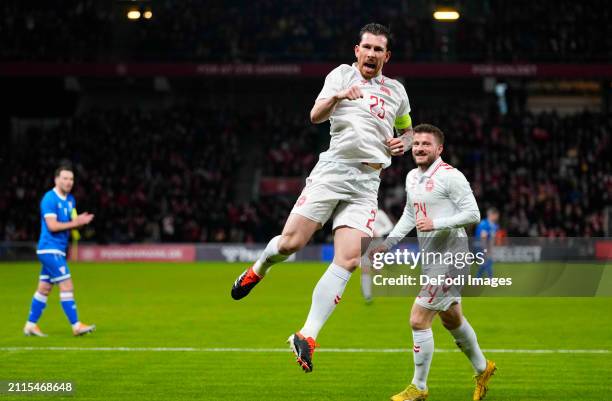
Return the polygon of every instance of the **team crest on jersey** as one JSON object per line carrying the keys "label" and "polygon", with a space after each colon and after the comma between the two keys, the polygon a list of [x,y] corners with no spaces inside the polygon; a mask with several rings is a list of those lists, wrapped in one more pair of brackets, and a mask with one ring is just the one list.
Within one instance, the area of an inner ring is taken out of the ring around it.
{"label": "team crest on jersey", "polygon": [[68,201],[69,209],[72,209],[73,208],[72,203],[71,201]]}
{"label": "team crest on jersey", "polygon": [[296,207],[300,207],[301,206],[305,203],[306,199],[306,196],[301,196],[297,201],[296,203]]}
{"label": "team crest on jersey", "polygon": [[391,96],[391,92],[389,88],[385,86],[385,77],[382,77],[379,82],[378,82],[380,86],[379,89],[381,92],[385,93],[389,96]]}
{"label": "team crest on jersey", "polygon": [[426,181],[425,189],[427,192],[431,192],[434,188],[434,180],[430,178]]}

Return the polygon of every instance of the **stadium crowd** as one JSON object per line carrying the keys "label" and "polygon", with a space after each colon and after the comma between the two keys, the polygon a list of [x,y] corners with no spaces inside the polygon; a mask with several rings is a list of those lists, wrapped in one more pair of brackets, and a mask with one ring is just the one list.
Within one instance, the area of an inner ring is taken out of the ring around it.
{"label": "stadium crowd", "polygon": [[[260,132],[256,144],[264,155],[258,166],[263,176],[284,177],[304,177],[316,162],[318,153],[328,145],[325,129],[314,128],[302,113],[267,113],[187,107],[175,107],[165,111],[111,110],[92,110],[47,129],[31,128],[23,140],[4,160],[0,190],[0,238],[10,241],[36,241],[39,226],[38,203],[43,193],[52,186],[52,173],[62,157],[72,160],[75,167],[76,183],[74,193],[80,210],[96,213],[96,219],[83,232],[84,239],[101,243],[156,241],[185,242],[241,242],[262,241],[279,232],[296,198],[295,194],[262,197],[246,202],[237,202],[236,185],[243,156],[240,138],[244,121],[251,121],[251,132]],[[415,113],[414,120],[432,122],[443,128],[447,135],[444,159],[461,170],[471,183],[482,211],[492,205],[500,209],[502,226],[511,236],[603,236],[603,207],[611,205],[612,185],[610,151],[611,115],[585,113],[565,117],[550,113],[536,115],[525,113],[502,116],[455,107]],[[405,175],[413,166],[412,158],[405,156],[383,172],[379,205],[395,219],[400,217],[405,199],[404,186]],[[323,230],[315,240],[328,240],[329,230]]]}
{"label": "stadium crowd", "polygon": [[90,211],[96,215],[93,223],[84,230],[84,239],[100,242],[173,241],[225,241],[228,212],[226,207],[233,197],[232,181],[236,174],[235,166],[241,162],[236,131],[239,122],[232,118],[232,113],[219,113],[204,109],[188,108],[175,108],[160,114],[135,110],[90,111],[48,130],[30,129],[27,133],[27,149],[22,155],[14,154],[2,169],[3,176],[0,194],[0,206],[4,212],[0,224],[0,234],[4,239],[16,241],[35,240],[40,227],[40,216],[31,212],[37,210],[42,193],[53,186],[53,172],[62,159],[72,160],[75,170],[75,182],[74,193],[79,211]]}
{"label": "stadium crowd", "polygon": [[[448,134],[443,159],[464,173],[471,184],[482,213],[489,207],[501,209],[502,227],[510,236],[604,236],[603,209],[612,204],[612,163],[606,156],[611,150],[612,115],[587,113],[565,116],[549,113],[536,115],[526,112],[502,116],[496,113],[489,115],[473,109],[456,107],[449,109],[441,109],[417,113],[417,121],[434,121]],[[384,203],[380,206],[387,209],[398,219],[403,205],[398,188],[408,170],[413,167],[411,163],[397,163],[386,171],[382,182]]]}
{"label": "stadium crowd", "polygon": [[[604,236],[603,208],[612,205],[612,161],[605,157],[611,150],[612,115],[587,113],[565,116],[549,113],[534,115],[527,112],[502,116],[495,112],[488,114],[474,108],[453,106],[452,108],[416,112],[414,121],[434,122],[446,132],[446,143],[443,158],[464,173],[470,182],[483,214],[488,207],[495,207],[501,210],[503,229],[511,236],[534,236],[553,237],[576,236]],[[405,199],[404,183],[407,172],[415,166],[408,156],[403,159],[395,159],[391,167],[383,171],[379,200],[379,206],[396,220],[402,215]],[[273,209],[273,218],[266,218],[266,227],[275,227],[269,231],[268,237],[279,231],[293,203],[281,198]],[[267,161],[273,164],[268,170],[285,171],[283,161]],[[321,233],[318,238],[330,240],[329,233]],[[272,199],[268,199],[264,215],[270,213],[267,209]],[[303,141],[299,136],[291,140]],[[310,135],[305,130],[301,135]],[[270,149],[271,154],[278,150]]]}
{"label": "stadium crowd", "polygon": [[127,21],[121,2],[107,2],[92,0],[61,0],[32,7],[29,3],[11,0],[0,3],[0,31],[4,40],[0,52],[0,59],[14,61],[34,60],[41,61],[169,61],[256,62],[334,61],[347,59],[354,43],[356,27],[373,20],[388,24],[395,34],[394,60],[425,61],[452,60],[467,61],[578,62],[607,60],[612,51],[612,28],[608,22],[612,16],[607,3],[602,0],[579,2],[569,0],[526,2],[517,3],[498,0],[459,2],[462,18],[455,24],[433,22],[430,6],[401,0],[389,0],[383,8],[377,2],[327,1],[302,2],[295,0],[277,2],[268,0],[255,2],[241,1],[232,2],[189,0],[178,2],[161,1],[145,2],[152,7],[153,18],[136,22]]}

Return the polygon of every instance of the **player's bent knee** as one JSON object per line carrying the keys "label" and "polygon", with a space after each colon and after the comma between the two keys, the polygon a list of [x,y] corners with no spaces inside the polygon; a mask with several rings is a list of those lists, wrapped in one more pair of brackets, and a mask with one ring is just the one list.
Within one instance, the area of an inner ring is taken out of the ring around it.
{"label": "player's bent knee", "polygon": [[428,323],[425,319],[421,319],[420,317],[416,316],[411,316],[410,319],[410,325],[413,330],[424,330],[429,328],[429,324]]}
{"label": "player's bent knee", "polygon": [[48,296],[50,293],[52,289],[52,285],[49,283],[44,282],[40,282],[37,289],[37,292],[43,295]]}
{"label": "player's bent knee", "polygon": [[279,241],[278,246],[279,253],[286,255],[290,255],[295,253],[300,250],[304,247],[306,241],[303,240],[300,235],[296,234],[291,234],[287,235],[282,235]]}

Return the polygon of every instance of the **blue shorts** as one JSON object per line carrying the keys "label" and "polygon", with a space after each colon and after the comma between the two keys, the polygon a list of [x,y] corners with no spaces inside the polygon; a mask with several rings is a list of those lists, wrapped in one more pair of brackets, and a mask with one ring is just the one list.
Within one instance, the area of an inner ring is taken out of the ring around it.
{"label": "blue shorts", "polygon": [[41,281],[53,284],[69,279],[71,277],[65,256],[60,254],[48,253],[46,254],[38,254],[38,258],[42,264],[41,272],[39,278]]}

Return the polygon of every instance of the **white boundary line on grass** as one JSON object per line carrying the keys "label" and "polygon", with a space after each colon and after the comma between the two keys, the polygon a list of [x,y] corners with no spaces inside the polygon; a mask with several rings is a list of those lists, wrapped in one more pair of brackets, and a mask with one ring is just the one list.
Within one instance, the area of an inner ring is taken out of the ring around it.
{"label": "white boundary line on grass", "polygon": [[[29,351],[78,351],[127,352],[204,352],[212,353],[217,352],[221,353],[226,352],[270,353],[281,352],[291,352],[289,348],[208,348],[186,347],[56,347],[15,346],[13,347],[0,347],[0,351],[10,352]],[[604,349],[482,349],[486,353],[506,353],[529,354],[610,354],[612,351]],[[341,353],[409,353],[412,349],[394,348],[383,349],[369,348],[320,348],[316,352]],[[446,353],[461,352],[457,349],[435,349],[435,352],[442,353]]]}

